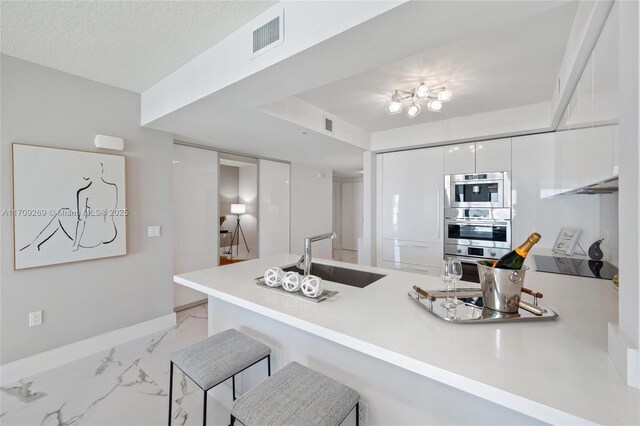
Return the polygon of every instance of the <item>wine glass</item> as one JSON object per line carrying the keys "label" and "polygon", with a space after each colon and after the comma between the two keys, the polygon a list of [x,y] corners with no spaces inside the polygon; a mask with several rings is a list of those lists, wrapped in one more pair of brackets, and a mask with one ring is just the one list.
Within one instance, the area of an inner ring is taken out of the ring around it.
{"label": "wine glass", "polygon": [[450,273],[449,259],[447,259],[442,261],[441,278],[446,286],[446,290],[447,294],[445,301],[441,304],[444,308],[449,309],[455,307],[456,305],[450,296],[451,284],[453,278]]}
{"label": "wine glass", "polygon": [[463,273],[462,262],[457,258],[451,258],[449,264],[449,274],[452,278],[454,291],[453,302],[456,305],[463,303],[457,299],[457,281],[462,277]]}

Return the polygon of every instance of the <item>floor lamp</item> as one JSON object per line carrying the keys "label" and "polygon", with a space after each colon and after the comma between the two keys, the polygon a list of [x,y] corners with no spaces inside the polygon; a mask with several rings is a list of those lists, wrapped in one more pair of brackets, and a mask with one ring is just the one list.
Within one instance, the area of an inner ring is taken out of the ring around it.
{"label": "floor lamp", "polygon": [[240,222],[241,215],[246,213],[246,204],[231,204],[231,214],[237,214],[237,223],[235,228],[233,232],[229,250],[230,260],[234,259],[232,254],[234,242],[237,238],[237,245],[236,254],[239,255],[239,239],[241,234],[248,254],[249,250]]}

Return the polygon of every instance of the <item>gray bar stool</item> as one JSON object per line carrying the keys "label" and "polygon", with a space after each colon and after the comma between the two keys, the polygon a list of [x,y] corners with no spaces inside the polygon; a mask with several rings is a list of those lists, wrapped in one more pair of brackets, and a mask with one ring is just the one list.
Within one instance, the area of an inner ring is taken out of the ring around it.
{"label": "gray bar stool", "polygon": [[169,413],[168,424],[171,425],[173,376],[173,369],[174,365],[178,368],[204,391],[203,425],[206,425],[207,391],[230,378],[232,379],[233,400],[236,400],[235,383],[235,375],[267,358],[268,376],[271,375],[270,355],[271,349],[266,345],[234,329],[229,329],[176,352],[171,355],[169,393]]}
{"label": "gray bar stool", "polygon": [[231,415],[231,426],[237,420],[246,426],[281,426],[290,425],[294,426],[307,425],[337,426],[343,422],[352,410],[356,409],[356,425],[359,425],[359,394],[354,390],[334,380],[295,362],[292,362],[239,398],[233,405]]}

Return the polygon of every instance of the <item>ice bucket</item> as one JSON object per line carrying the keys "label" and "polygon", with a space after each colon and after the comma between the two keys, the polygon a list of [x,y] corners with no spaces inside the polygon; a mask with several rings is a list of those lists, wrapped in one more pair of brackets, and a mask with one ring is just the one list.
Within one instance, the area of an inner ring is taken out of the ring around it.
{"label": "ice bucket", "polygon": [[482,288],[483,300],[484,306],[496,311],[507,313],[515,313],[518,311],[525,274],[528,268],[525,266],[520,270],[500,269],[491,267],[492,261],[479,261],[477,264],[480,282]]}

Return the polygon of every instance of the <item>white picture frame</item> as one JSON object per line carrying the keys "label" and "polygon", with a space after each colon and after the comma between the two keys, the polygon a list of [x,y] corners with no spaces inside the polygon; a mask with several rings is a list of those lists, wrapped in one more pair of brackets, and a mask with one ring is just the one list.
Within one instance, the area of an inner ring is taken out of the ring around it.
{"label": "white picture frame", "polygon": [[117,256],[126,255],[126,215],[125,156],[12,143],[13,201],[14,270]]}
{"label": "white picture frame", "polygon": [[569,256],[574,253],[575,247],[581,234],[581,229],[577,228],[562,228],[554,244],[553,249],[554,253],[569,255]]}

